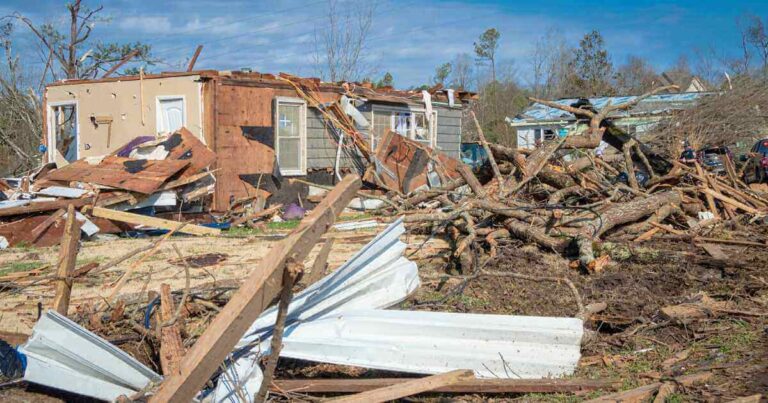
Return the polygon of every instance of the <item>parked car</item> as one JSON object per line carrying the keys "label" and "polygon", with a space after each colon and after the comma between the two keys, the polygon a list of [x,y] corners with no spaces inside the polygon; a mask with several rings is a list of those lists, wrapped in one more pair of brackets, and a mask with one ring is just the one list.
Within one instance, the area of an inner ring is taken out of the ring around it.
{"label": "parked car", "polygon": [[725,173],[725,168],[723,159],[725,154],[727,154],[732,157],[730,150],[729,151],[728,147],[706,147],[699,150],[697,154],[697,159],[703,168],[718,174]]}
{"label": "parked car", "polygon": [[744,178],[745,183],[764,183],[768,177],[768,137],[757,142],[752,148],[748,154],[741,157],[741,160],[745,162],[746,166],[744,168]]}

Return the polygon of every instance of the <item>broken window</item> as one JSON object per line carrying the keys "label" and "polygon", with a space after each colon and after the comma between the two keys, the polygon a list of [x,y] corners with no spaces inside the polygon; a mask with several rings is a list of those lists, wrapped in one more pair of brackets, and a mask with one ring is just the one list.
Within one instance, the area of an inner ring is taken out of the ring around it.
{"label": "broken window", "polygon": [[276,101],[275,125],[276,141],[275,143],[278,162],[280,169],[281,175],[304,175],[306,170],[306,154],[304,149],[306,136],[306,105],[304,101],[298,99],[284,98],[278,98]]}
{"label": "broken window", "polygon": [[51,106],[51,120],[53,131],[53,139],[56,151],[68,162],[72,162],[78,159],[77,116],[76,104],[73,103]]}
{"label": "broken window", "polygon": [[411,137],[410,136],[412,125],[412,116],[410,112],[393,112],[393,129],[399,134],[407,137]]}
{"label": "broken window", "polygon": [[372,133],[371,146],[372,150],[376,150],[379,140],[391,129],[391,125],[392,113],[388,111],[373,111],[373,126]]}
{"label": "broken window", "polygon": [[[424,143],[428,146],[433,147],[433,142],[435,129],[435,125],[430,125],[425,112],[414,112],[414,122],[413,139]],[[436,123],[436,113],[433,111],[432,117],[432,121]]]}
{"label": "broken window", "polygon": [[422,142],[431,147],[435,145],[436,131],[437,113],[433,111],[432,116],[432,122],[428,122],[426,113],[423,111],[404,111],[374,110],[373,115],[373,138],[371,142],[374,150],[378,141],[389,129],[405,137]]}

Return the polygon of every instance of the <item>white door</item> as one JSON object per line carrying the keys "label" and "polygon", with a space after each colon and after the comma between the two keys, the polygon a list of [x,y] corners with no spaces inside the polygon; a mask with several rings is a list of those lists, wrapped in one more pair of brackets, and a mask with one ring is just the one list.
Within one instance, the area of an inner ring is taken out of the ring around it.
{"label": "white door", "polygon": [[180,97],[176,98],[167,98],[162,98],[158,100],[159,108],[158,106],[157,133],[171,133],[181,128],[184,124],[185,117],[184,104],[184,99]]}

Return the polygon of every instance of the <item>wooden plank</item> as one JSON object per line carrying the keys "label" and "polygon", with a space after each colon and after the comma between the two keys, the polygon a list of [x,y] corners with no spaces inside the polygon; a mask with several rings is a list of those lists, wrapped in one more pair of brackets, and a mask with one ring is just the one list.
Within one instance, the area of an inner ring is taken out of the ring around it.
{"label": "wooden plank", "polygon": [[727,196],[708,188],[701,188],[699,189],[707,195],[707,196],[715,198],[723,202],[731,205],[736,208],[740,209],[748,213],[753,214],[758,214],[761,212],[756,209]]}
{"label": "wooden plank", "polygon": [[62,315],[66,316],[68,310],[72,284],[72,274],[76,261],[80,237],[80,226],[78,221],[76,220],[75,209],[73,205],[69,205],[67,211],[67,217],[65,225],[64,234],[61,239],[61,243],[57,265],[57,279],[54,298],[52,308]]}
{"label": "wooden plank", "polygon": [[335,218],[347,206],[361,186],[361,179],[354,175],[348,175],[303,219],[297,228],[293,230],[289,236],[279,242],[270,253],[270,258],[251,273],[227,304],[215,318],[181,362],[181,375],[166,378],[155,395],[150,398],[150,402],[189,402],[201,389],[229,354],[248,328],[277,295],[281,288],[284,268],[289,259],[298,262],[303,261],[319,238],[333,225]]}
{"label": "wooden plank", "polygon": [[327,238],[321,248],[316,257],[311,270],[307,279],[306,284],[309,285],[313,284],[319,280],[325,273],[328,267],[327,260],[335,240],[335,238]]}
{"label": "wooden plank", "polygon": [[[178,228],[181,223],[177,221],[164,219],[126,212],[99,207],[93,207],[91,214],[96,217],[106,218],[106,219],[157,228],[172,230]],[[192,224],[186,224],[179,232],[197,235],[219,235],[221,230],[214,228],[210,228]]]}
{"label": "wooden plank", "polygon": [[61,209],[66,208],[71,203],[76,209],[91,203],[93,199],[91,198],[83,198],[85,199],[62,200],[39,202],[33,202],[27,205],[15,207],[4,208],[0,209],[0,217],[27,214]]}
{"label": "wooden plank", "polygon": [[376,403],[394,400],[425,392],[431,391],[438,388],[454,384],[466,380],[474,378],[474,372],[471,370],[455,370],[449,372],[411,380],[385,387],[364,392],[354,395],[329,400],[329,401],[339,403]]}
{"label": "wooden plank", "polygon": [[659,382],[654,383],[626,391],[604,396],[594,399],[588,400],[587,403],[595,403],[622,402],[626,403],[633,402],[643,402],[653,395],[662,384]]}
{"label": "wooden plank", "polygon": [[[720,217],[719,213],[716,207],[713,196],[711,194],[705,193],[705,198],[710,211],[714,216],[714,217],[719,219]],[[701,167],[698,162],[694,162],[697,173],[702,179],[704,187],[711,185],[709,179],[706,175]]]}
{"label": "wooden plank", "polygon": [[651,221],[649,224],[657,228],[673,234],[679,235],[683,235],[686,233],[685,232],[675,229],[670,226]]}
{"label": "wooden plank", "polygon": [[711,257],[725,261],[729,261],[729,257],[723,250],[719,245],[711,243],[702,243],[697,246],[702,247]]}
{"label": "wooden plank", "polygon": [[643,233],[639,236],[635,238],[633,242],[638,243],[651,239],[654,235],[660,231],[661,229],[654,227]]}
{"label": "wooden plank", "polygon": [[154,193],[169,178],[190,164],[190,160],[176,160],[172,159],[160,160],[139,160],[114,156],[107,156],[97,165],[91,165],[84,160],[80,160],[59,169],[49,172],[44,179],[69,182],[76,181],[98,184],[145,194]]}
{"label": "wooden plank", "polygon": [[[180,331],[177,323],[161,327],[160,359],[163,375],[167,377],[172,374],[179,374],[180,363],[185,351],[182,341]],[[160,321],[158,321],[158,326],[170,322],[173,318],[175,311],[170,285],[161,283],[160,296],[161,301],[160,304]]]}
{"label": "wooden plank", "polygon": [[168,152],[167,160],[189,161],[189,166],[184,169],[181,174],[181,178],[195,175],[215,162],[217,155],[206,146],[192,133],[187,129],[182,127],[170,136],[162,144]]}
{"label": "wooden plank", "polygon": [[189,63],[187,68],[187,72],[190,72],[194,70],[194,67],[199,56],[203,48],[203,45],[198,45]]}
{"label": "wooden plank", "polygon": [[714,243],[718,243],[734,245],[763,247],[768,246],[768,244],[764,243],[743,240],[729,239],[722,239],[706,237],[695,237],[693,240],[697,242]]}
{"label": "wooden plank", "polygon": [[48,217],[43,222],[39,224],[29,232],[28,236],[26,235],[23,237],[31,244],[35,242],[40,236],[45,231],[55,222],[64,215],[65,211],[64,209],[59,209]]}
{"label": "wooden plank", "polygon": [[[435,388],[431,392],[440,393],[481,393],[485,394],[512,393],[566,393],[592,391],[601,389],[608,390],[613,390],[617,383],[613,380],[569,379],[469,379],[454,384]],[[375,378],[373,379],[290,379],[273,381],[273,391],[304,393],[358,393],[410,381],[410,378]]]}

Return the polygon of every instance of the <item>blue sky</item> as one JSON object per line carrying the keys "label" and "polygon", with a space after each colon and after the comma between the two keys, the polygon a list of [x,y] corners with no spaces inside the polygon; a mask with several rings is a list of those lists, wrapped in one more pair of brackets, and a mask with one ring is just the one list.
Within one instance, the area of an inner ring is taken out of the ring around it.
{"label": "blue sky", "polygon": [[[740,40],[736,20],[739,15],[751,13],[768,19],[768,1],[595,1],[423,1],[378,0],[366,55],[379,74],[391,71],[399,88],[421,84],[430,80],[436,66],[451,59],[459,52],[472,53],[474,40],[487,28],[494,27],[502,33],[498,57],[503,63],[512,64],[519,80],[525,84],[530,75],[529,56],[537,39],[552,27],[561,31],[572,46],[591,29],[601,30],[614,63],[621,63],[631,54],[647,58],[658,70],[672,66],[681,52],[692,57],[694,47],[712,47],[722,54],[737,53]],[[196,67],[226,70],[249,67],[256,71],[277,73],[282,71],[307,76],[317,75],[313,60],[315,31],[328,25],[323,15],[327,0],[229,1],[170,1],[118,0],[103,2],[85,2],[90,5],[104,5],[103,15],[110,17],[111,21],[97,24],[93,37],[106,41],[142,41],[152,45],[156,56],[163,58],[168,63],[152,69],[167,71],[182,65],[199,43],[205,46]],[[18,11],[35,21],[63,24],[66,11],[63,1],[5,0],[0,6],[0,16]],[[15,47],[27,66],[39,66],[43,63],[31,37],[19,26]]]}

